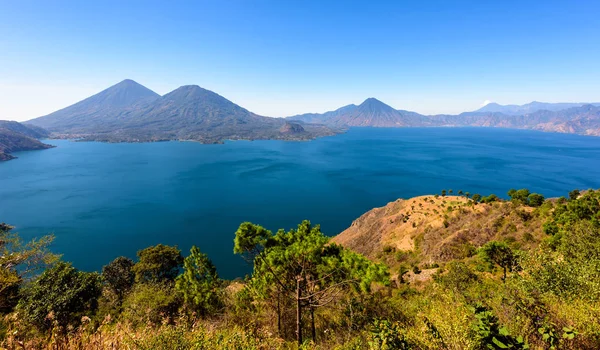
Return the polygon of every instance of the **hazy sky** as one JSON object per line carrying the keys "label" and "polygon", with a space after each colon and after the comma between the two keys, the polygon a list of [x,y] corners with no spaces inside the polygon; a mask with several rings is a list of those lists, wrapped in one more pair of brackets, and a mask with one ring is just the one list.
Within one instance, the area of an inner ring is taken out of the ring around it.
{"label": "hazy sky", "polygon": [[47,114],[91,95],[126,78],[133,79],[162,95],[182,85],[195,84],[214,91],[256,113],[269,116],[285,116],[308,112],[322,112],[375,97],[395,107],[428,114],[453,113],[477,109],[486,99],[504,104],[537,101],[600,102],[600,1],[530,1],[526,0],[428,1],[328,1],[262,0],[168,1],[54,1],[0,0],[0,119],[25,120]]}

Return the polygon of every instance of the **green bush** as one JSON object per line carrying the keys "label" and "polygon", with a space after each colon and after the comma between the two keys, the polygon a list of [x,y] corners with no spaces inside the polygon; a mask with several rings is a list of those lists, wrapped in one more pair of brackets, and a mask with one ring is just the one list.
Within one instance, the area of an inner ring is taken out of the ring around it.
{"label": "green bush", "polygon": [[167,281],[174,281],[178,274],[183,263],[183,258],[179,249],[166,245],[158,244],[158,245],[146,248],[137,252],[139,260],[133,268],[136,282],[144,283],[147,282],[153,283]]}
{"label": "green bush", "polygon": [[158,325],[164,322],[168,323],[172,323],[174,318],[177,317],[179,308],[182,304],[182,298],[170,284],[161,284],[145,283],[135,285],[133,289],[124,301],[122,315],[123,319],[135,325],[146,325],[144,324]]}
{"label": "green bush", "polygon": [[467,288],[469,284],[473,283],[479,280],[478,276],[463,262],[452,261],[446,265],[447,273],[439,273],[434,275],[434,279],[439,283],[449,288],[459,291],[463,290]]}
{"label": "green bush", "polygon": [[92,313],[96,310],[101,290],[101,280],[98,273],[90,273],[79,271],[69,263],[59,262],[53,267],[45,271],[40,277],[27,287],[18,305],[19,313],[29,322],[41,330],[48,330],[56,325],[64,330],[69,325],[78,325],[82,316],[88,313]]}

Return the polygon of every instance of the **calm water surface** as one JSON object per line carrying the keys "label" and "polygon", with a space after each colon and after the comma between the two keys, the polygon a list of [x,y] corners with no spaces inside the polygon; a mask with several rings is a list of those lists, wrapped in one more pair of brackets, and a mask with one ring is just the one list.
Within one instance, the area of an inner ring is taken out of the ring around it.
{"label": "calm water surface", "polygon": [[134,257],[137,250],[158,243],[177,245],[187,254],[191,245],[198,245],[215,263],[221,275],[227,278],[242,276],[249,271],[244,262],[232,254],[233,233],[242,221],[252,221],[273,230],[293,227],[305,218],[320,224],[326,234],[335,235],[350,225],[352,221],[366,211],[396,199],[438,192],[442,189],[464,190],[473,193],[505,195],[508,189],[525,187],[548,196],[560,196],[575,188],[600,188],[600,138],[516,130],[476,128],[440,128],[372,129],[351,129],[347,134],[307,142],[248,141],[228,142],[223,145],[204,145],[188,142],[132,144],[81,143],[59,140],[47,141],[59,147],[48,150],[17,153],[18,159],[0,163],[0,222],[12,223],[25,239],[53,232],[57,236],[53,248],[77,267],[86,270],[97,270],[119,255]]}

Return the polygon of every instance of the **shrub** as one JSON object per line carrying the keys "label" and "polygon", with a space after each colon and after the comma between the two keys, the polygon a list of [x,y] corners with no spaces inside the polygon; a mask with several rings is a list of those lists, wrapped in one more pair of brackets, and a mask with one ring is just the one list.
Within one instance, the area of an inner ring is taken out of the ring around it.
{"label": "shrub", "polygon": [[172,322],[183,300],[173,287],[167,284],[161,284],[145,283],[143,284],[137,284],[123,302],[123,318],[135,325],[152,324],[157,325],[163,323],[163,321]]}
{"label": "shrub", "polygon": [[101,292],[101,280],[99,274],[79,271],[69,263],[59,262],[53,267],[47,270],[27,288],[18,306],[20,313],[28,321],[41,330],[47,330],[53,327],[54,323],[64,330],[69,325],[77,325],[80,321],[82,316],[87,312],[93,313],[97,307],[97,302]]}
{"label": "shrub", "polygon": [[135,263],[131,259],[124,257],[118,257],[102,269],[102,279],[107,289],[114,293],[120,303],[123,297],[132,287],[135,280],[135,276],[132,269]]}
{"label": "shrub", "polygon": [[453,261],[446,265],[447,272],[443,274],[437,274],[433,277],[437,282],[457,291],[463,290],[470,284],[479,280],[478,277],[465,263]]}
{"label": "shrub", "polygon": [[411,346],[405,337],[401,326],[396,322],[393,323],[387,320],[376,320],[372,327],[370,345],[372,349],[385,350],[392,350],[411,349]]}
{"label": "shrub", "polygon": [[159,244],[158,245],[146,248],[137,252],[139,260],[133,268],[135,275],[136,282],[152,282],[173,281],[180,271],[183,261],[180,250],[175,247]]}
{"label": "shrub", "polygon": [[543,195],[535,193],[533,193],[528,196],[528,204],[533,207],[538,207],[542,205],[544,203],[545,199]]}

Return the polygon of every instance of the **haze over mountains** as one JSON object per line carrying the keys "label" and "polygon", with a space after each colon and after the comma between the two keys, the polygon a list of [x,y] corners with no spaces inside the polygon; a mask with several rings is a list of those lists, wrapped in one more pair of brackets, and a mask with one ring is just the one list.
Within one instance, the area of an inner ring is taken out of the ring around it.
{"label": "haze over mountains", "polygon": [[241,107],[213,92],[194,85],[183,86],[163,96],[157,94],[132,80],[125,80],[91,97],[48,115],[31,120],[26,123],[46,128],[56,137],[115,142],[141,142],[171,140],[192,140],[207,143],[214,143],[229,139],[269,139],[302,140],[334,134],[328,127],[315,125],[305,126],[297,125],[286,127],[290,122],[283,119],[259,116]]}

